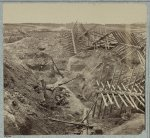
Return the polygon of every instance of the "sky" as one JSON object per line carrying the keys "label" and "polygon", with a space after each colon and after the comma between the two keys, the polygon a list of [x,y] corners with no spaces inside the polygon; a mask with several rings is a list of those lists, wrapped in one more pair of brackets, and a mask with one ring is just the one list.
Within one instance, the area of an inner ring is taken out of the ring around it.
{"label": "sky", "polygon": [[147,19],[147,8],[145,4],[130,4],[124,3],[120,4],[112,3],[108,3],[104,4],[100,3],[4,3],[3,6],[3,22],[6,23],[68,23],[77,21],[79,22],[86,23],[90,23],[111,24],[118,24],[125,23],[123,24],[138,23],[146,23]]}

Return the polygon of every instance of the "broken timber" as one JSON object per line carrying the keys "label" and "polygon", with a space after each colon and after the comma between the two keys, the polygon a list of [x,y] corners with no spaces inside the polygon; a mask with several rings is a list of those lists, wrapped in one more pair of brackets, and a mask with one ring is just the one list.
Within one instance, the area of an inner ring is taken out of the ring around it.
{"label": "broken timber", "polygon": [[57,122],[70,124],[75,125],[86,127],[90,127],[93,128],[94,126],[95,125],[91,125],[87,124],[89,125],[83,123],[77,122],[79,123],[75,122],[71,122],[57,119],[49,117],[47,118],[43,118],[43,120],[47,120],[56,121]]}

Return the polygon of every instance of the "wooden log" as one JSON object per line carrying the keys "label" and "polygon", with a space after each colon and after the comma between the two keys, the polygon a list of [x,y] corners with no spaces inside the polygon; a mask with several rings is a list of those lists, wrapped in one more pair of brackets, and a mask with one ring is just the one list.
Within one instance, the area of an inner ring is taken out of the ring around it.
{"label": "wooden log", "polygon": [[[42,120],[49,120],[58,122],[62,123],[66,123],[69,124],[82,126],[87,127],[87,125],[87,124],[82,123],[78,122],[71,122],[57,119],[49,117],[47,118],[42,118]],[[95,127],[92,125],[88,125],[89,127]]]}
{"label": "wooden log", "polygon": [[71,79],[62,83],[58,84],[58,86],[60,86],[68,83],[78,78],[79,77],[75,77]]}

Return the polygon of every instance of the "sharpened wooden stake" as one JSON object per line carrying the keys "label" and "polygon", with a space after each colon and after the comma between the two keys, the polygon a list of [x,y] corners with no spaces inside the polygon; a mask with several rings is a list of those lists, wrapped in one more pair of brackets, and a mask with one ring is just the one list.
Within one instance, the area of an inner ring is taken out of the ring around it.
{"label": "sharpened wooden stake", "polygon": [[[128,105],[119,93],[118,95],[123,103],[124,103],[125,106],[128,107]],[[118,86],[116,86],[119,88],[120,91],[122,89]]]}
{"label": "sharpened wooden stake", "polygon": [[103,94],[101,93],[102,98],[104,102],[104,104],[107,108],[108,105],[105,98]]}
{"label": "sharpened wooden stake", "polygon": [[136,98],[143,107],[145,107],[144,103],[138,98],[139,97],[135,95]]}
{"label": "sharpened wooden stake", "polygon": [[117,100],[113,92],[112,95],[116,104],[119,109],[120,109],[120,105],[119,105]]}
{"label": "sharpened wooden stake", "polygon": [[[139,102],[143,107],[145,107],[144,103],[139,99],[137,95],[134,95],[134,96]],[[137,94],[139,92],[134,88],[134,90]]]}
{"label": "sharpened wooden stake", "polygon": [[133,104],[125,94],[124,95],[125,97],[129,103],[134,109],[135,107]]}
{"label": "sharpened wooden stake", "polygon": [[129,95],[129,97],[137,110],[139,110],[139,109],[135,103],[132,97]]}
{"label": "sharpened wooden stake", "polygon": [[145,99],[141,96],[140,95],[141,100],[145,103]]}
{"label": "sharpened wooden stake", "polygon": [[127,89],[122,82],[121,84],[125,91],[127,91]]}
{"label": "sharpened wooden stake", "polygon": [[107,92],[107,96],[111,105],[113,104],[113,102],[109,94]]}
{"label": "sharpened wooden stake", "polygon": [[[119,109],[120,109],[120,106],[113,92],[112,95],[116,104]],[[114,91],[115,90],[116,90],[114,86],[115,85],[111,85]]]}
{"label": "sharpened wooden stake", "polygon": [[[133,105],[133,104],[126,95],[125,93],[124,96],[130,105],[134,108],[136,107]],[[123,87],[125,91],[127,91],[126,87],[122,84],[124,83],[121,83],[121,84]],[[118,85],[119,90],[121,90],[121,89]]]}
{"label": "sharpened wooden stake", "polygon": [[127,103],[126,103],[120,94],[118,94],[118,95],[123,103],[124,103],[125,106],[128,107]]}
{"label": "sharpened wooden stake", "polygon": [[109,81],[107,81],[107,84],[110,90],[111,86],[111,84],[110,86]]}
{"label": "sharpened wooden stake", "polygon": [[137,84],[135,84],[135,85],[140,92],[140,93],[144,93],[143,92]]}
{"label": "sharpened wooden stake", "polygon": [[104,84],[101,82],[102,88],[105,88]]}

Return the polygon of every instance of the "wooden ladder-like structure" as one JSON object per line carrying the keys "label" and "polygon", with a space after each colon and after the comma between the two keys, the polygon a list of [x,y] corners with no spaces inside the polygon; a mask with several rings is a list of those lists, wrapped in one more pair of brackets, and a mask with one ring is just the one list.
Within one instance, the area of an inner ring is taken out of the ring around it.
{"label": "wooden ladder-like structure", "polygon": [[93,116],[91,117],[98,117],[96,118],[104,117],[107,113],[107,115],[111,113],[116,110],[119,113],[117,114],[121,114],[123,110],[123,107],[137,110],[138,111],[144,113],[143,107],[144,109],[145,107],[145,97],[144,90],[145,92],[144,86],[141,85],[141,84],[143,80],[137,82],[138,74],[138,72],[136,68],[133,68],[132,73],[130,77],[128,84],[124,84],[121,80],[122,71],[118,72],[114,72],[113,79],[112,77],[112,82],[106,81],[104,82],[96,80],[97,86],[98,86],[98,90],[95,94],[93,101],[94,101],[89,111],[88,116],[91,115]]}

